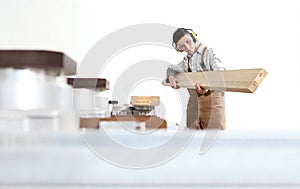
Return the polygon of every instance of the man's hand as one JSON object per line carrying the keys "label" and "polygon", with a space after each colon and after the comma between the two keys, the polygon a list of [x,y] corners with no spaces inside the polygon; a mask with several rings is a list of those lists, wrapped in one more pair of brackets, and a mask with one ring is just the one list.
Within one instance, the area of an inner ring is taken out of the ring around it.
{"label": "man's hand", "polygon": [[200,83],[196,82],[195,87],[196,91],[200,94],[202,94],[202,95],[207,93],[209,91],[204,89],[198,84]]}
{"label": "man's hand", "polygon": [[181,88],[176,84],[179,82],[178,79],[171,75],[170,77],[169,75],[169,80],[172,88],[176,89]]}

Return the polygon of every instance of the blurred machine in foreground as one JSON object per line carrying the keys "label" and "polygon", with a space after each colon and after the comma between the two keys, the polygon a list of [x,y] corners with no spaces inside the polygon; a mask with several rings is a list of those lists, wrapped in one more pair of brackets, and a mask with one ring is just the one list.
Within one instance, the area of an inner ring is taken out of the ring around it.
{"label": "blurred machine in foreground", "polygon": [[66,82],[66,75],[72,75],[76,74],[76,62],[63,53],[50,51],[30,50],[0,50],[0,129],[7,130],[31,130],[48,129],[53,130],[60,129],[63,127],[67,127],[64,121],[68,120],[72,111],[72,104],[71,99],[72,89]]}

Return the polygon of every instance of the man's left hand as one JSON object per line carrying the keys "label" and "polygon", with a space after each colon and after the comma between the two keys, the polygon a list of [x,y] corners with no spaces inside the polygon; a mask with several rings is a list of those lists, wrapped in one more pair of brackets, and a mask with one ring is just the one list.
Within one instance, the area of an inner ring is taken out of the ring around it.
{"label": "man's left hand", "polygon": [[202,95],[207,93],[209,91],[205,89],[204,89],[200,86],[198,82],[196,82],[195,87],[196,91],[200,94],[202,94]]}

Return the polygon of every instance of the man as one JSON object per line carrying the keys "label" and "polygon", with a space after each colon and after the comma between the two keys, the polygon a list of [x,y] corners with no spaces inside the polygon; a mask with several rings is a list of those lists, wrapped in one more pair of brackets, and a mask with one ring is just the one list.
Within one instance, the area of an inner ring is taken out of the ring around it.
{"label": "man", "polygon": [[[186,52],[187,54],[179,64],[175,65],[170,65],[167,70],[167,82],[171,83],[172,88],[176,89],[180,88],[177,85],[178,81],[175,77],[177,73],[182,72],[200,72],[207,71],[224,70],[222,63],[216,56],[211,48],[205,47],[197,38],[195,33],[191,29],[179,28],[173,33],[173,42],[172,44],[175,49],[180,52]],[[190,95],[186,111],[187,115],[187,127],[194,129],[225,129],[225,114],[224,91],[218,91],[206,90],[202,88],[197,82],[194,89],[188,89],[189,95]]]}

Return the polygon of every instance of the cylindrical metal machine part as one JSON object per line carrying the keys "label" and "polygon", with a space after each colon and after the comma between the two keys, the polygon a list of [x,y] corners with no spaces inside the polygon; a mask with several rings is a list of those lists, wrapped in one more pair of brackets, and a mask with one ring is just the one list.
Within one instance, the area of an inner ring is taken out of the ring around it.
{"label": "cylindrical metal machine part", "polygon": [[105,90],[109,90],[109,83],[106,79],[100,78],[68,78],[68,84],[72,85],[73,89],[73,100],[74,110],[78,118],[83,117],[109,117],[110,115],[108,103],[108,98],[105,94]]}
{"label": "cylindrical metal machine part", "polygon": [[90,89],[80,88],[77,88],[73,89],[73,104],[74,110],[78,117],[109,117],[110,115],[108,103],[108,97],[106,96],[104,91],[99,91]]}
{"label": "cylindrical metal machine part", "polygon": [[0,93],[0,109],[13,110],[57,110],[64,111],[68,110],[72,108],[71,96],[72,92],[72,88],[68,85],[66,83],[65,77],[56,71],[52,71],[33,68],[22,69],[10,68],[2,68],[0,71],[0,84],[1,88]]}

